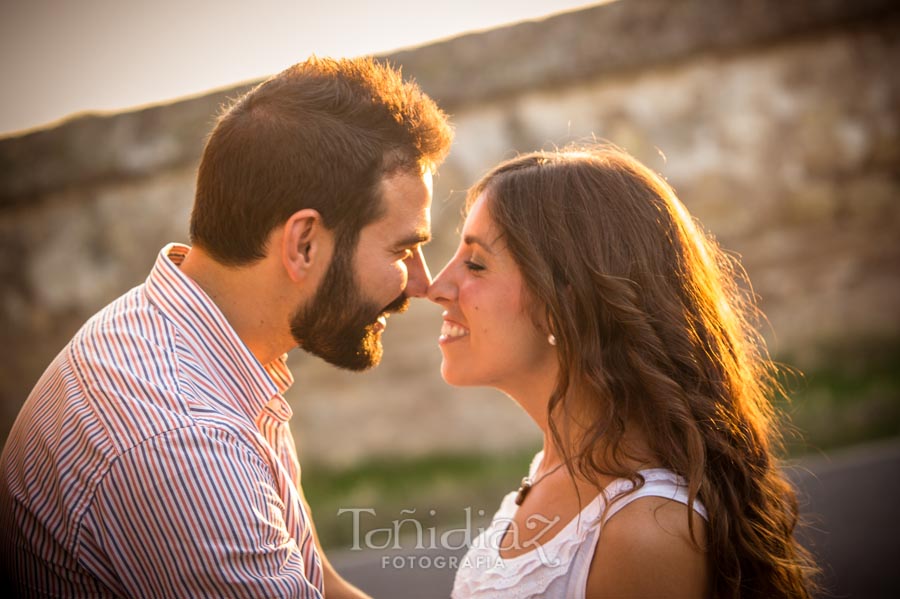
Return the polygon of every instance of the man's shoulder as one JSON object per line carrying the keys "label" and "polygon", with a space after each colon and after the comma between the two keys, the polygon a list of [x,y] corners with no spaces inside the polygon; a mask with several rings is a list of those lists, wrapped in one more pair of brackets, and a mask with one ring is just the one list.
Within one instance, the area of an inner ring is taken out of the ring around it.
{"label": "man's shoulder", "polygon": [[119,380],[116,376],[134,376],[142,383],[164,388],[174,387],[175,383],[171,369],[166,367],[172,364],[176,347],[176,332],[162,313],[147,300],[142,286],[138,286],[109,304],[87,321],[74,337],[67,348],[68,358],[76,368],[93,382],[115,387],[133,381]]}
{"label": "man's shoulder", "polygon": [[66,347],[56,368],[69,371],[74,382],[67,393],[85,403],[87,410],[103,424],[111,437],[120,440],[124,448],[163,431],[184,426],[191,422],[190,409],[182,394],[180,381],[183,377],[177,354],[177,332],[165,316],[147,299],[143,286],[138,286],[116,299],[87,321]]}
{"label": "man's shoulder", "polygon": [[131,289],[102,308],[89,319],[84,324],[73,337],[71,344],[84,343],[96,344],[101,343],[110,347],[133,342],[143,342],[165,351],[174,351],[175,330],[163,312],[149,300],[143,283]]}

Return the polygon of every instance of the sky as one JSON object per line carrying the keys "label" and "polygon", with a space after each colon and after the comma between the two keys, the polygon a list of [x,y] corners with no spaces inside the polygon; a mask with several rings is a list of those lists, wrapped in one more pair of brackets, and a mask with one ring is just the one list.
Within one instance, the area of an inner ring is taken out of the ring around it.
{"label": "sky", "polygon": [[208,0],[0,0],[0,79],[3,88],[0,115],[0,137],[44,125],[83,111],[110,112],[201,93],[273,74],[313,53],[322,56],[353,56],[384,53],[454,36],[470,31],[488,29],[599,3],[582,0],[465,0],[415,2],[410,0],[222,0],[215,2]]}

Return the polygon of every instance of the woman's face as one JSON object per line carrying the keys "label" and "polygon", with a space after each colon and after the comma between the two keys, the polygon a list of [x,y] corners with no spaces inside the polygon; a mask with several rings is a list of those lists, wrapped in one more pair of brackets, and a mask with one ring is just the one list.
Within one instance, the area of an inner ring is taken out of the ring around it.
{"label": "woman's face", "polygon": [[554,377],[556,370],[555,350],[548,342],[546,330],[542,331],[535,325],[527,303],[527,294],[521,272],[507,248],[489,213],[486,198],[483,193],[472,206],[463,228],[460,245],[455,255],[434,280],[429,289],[428,298],[445,309],[439,343],[443,355],[442,375],[447,382],[454,385],[474,385],[495,387],[515,396],[517,391],[535,383],[535,377]]}

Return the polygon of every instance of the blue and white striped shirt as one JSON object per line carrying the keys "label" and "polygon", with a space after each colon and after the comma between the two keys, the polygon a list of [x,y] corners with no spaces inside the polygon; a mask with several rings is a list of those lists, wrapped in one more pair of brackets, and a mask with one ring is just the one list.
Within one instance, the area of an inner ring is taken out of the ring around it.
{"label": "blue and white striped shirt", "polygon": [[6,571],[23,597],[322,597],[322,568],[299,489],[300,471],[289,423],[291,411],[282,394],[294,382],[283,358],[262,367],[208,296],[178,268],[190,248],[173,244],[163,248],[146,282],[122,296],[89,320],[46,370],[23,407],[8,438],[0,463],[0,549]]}

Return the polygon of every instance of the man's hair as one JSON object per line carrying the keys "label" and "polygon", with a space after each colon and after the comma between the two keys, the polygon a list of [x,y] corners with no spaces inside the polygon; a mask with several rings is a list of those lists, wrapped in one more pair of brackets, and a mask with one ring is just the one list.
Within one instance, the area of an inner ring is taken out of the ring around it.
{"label": "man's hair", "polygon": [[395,172],[437,167],[447,154],[453,136],[445,114],[414,82],[404,82],[398,69],[369,58],[335,60],[313,57],[268,79],[235,101],[219,118],[207,141],[201,160],[190,227],[191,241],[224,265],[244,265],[265,257],[268,234],[297,211],[306,208],[318,210],[326,227],[335,232],[339,252],[355,246],[361,229],[384,213],[378,186],[384,176]]}

